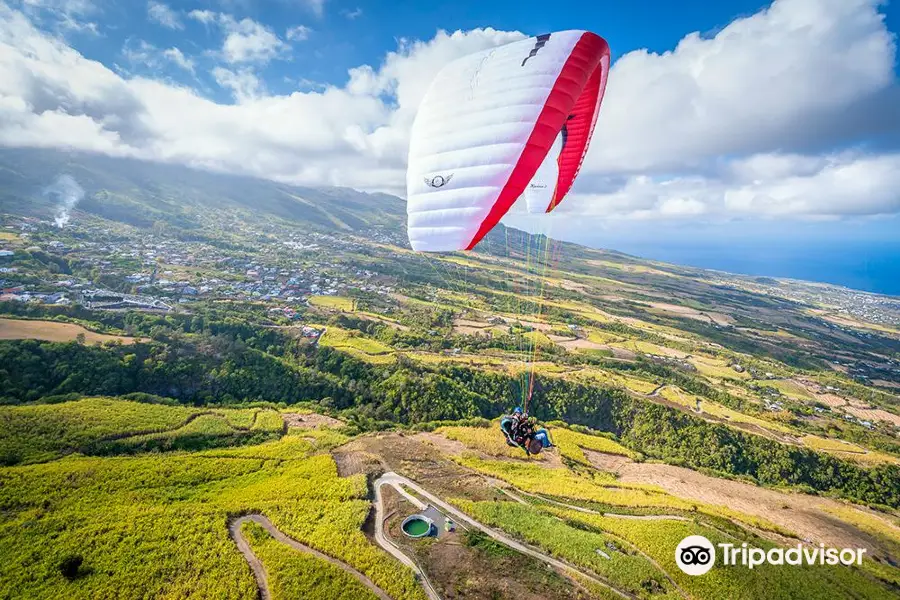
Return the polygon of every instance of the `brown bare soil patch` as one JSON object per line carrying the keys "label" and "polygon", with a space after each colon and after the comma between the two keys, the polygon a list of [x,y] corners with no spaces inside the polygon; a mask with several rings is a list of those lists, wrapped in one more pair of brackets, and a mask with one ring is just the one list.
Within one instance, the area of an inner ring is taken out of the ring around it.
{"label": "brown bare soil patch", "polygon": [[882,409],[862,408],[854,406],[844,406],[842,410],[860,419],[871,421],[879,420],[887,422],[892,424],[896,427],[900,427],[900,416],[895,415]]}
{"label": "brown bare soil patch", "polygon": [[577,338],[573,338],[572,336],[559,335],[555,334],[547,334],[547,338],[556,343],[571,341],[577,341]]}
{"label": "brown bare soil patch", "polygon": [[900,390],[900,383],[880,379],[876,379],[871,381],[872,384],[877,386],[895,388]]}
{"label": "brown bare soil patch", "polygon": [[557,341],[557,344],[568,350],[586,349],[590,350],[601,349],[612,349],[615,353],[615,350],[606,345],[594,342],[587,339],[580,339]]}
{"label": "brown bare soil patch", "polygon": [[467,335],[488,334],[491,326],[489,323],[485,322],[459,318],[454,321],[453,332],[457,334]]}
{"label": "brown bare soil patch", "polygon": [[344,422],[329,416],[313,413],[308,414],[288,413],[283,413],[282,417],[286,424],[290,427],[305,429],[313,429],[322,426],[332,428],[337,428],[343,426]]}
{"label": "brown bare soil patch", "polygon": [[[789,493],[764,488],[747,483],[713,477],[682,467],[651,463],[637,463],[625,457],[584,450],[586,456],[595,467],[618,474],[620,482],[649,484],[659,486],[669,493],[684,499],[722,506],[767,520],[797,534],[801,539],[836,547],[863,547],[880,551],[883,557],[887,552],[876,539],[827,513],[825,508],[846,508],[847,505],[830,499],[796,493]],[[885,527],[894,527],[885,518]],[[864,511],[869,515],[878,516],[873,511]]]}
{"label": "brown bare soil patch", "polygon": [[362,459],[367,466],[377,462],[378,466],[375,472],[394,471],[417,482],[439,497],[464,497],[474,501],[499,499],[501,495],[480,476],[462,467],[446,456],[465,449],[463,445],[434,434],[428,434],[444,440],[444,448],[453,449],[449,453],[428,441],[433,439],[422,434],[408,435],[400,433],[378,433],[358,437],[347,444],[333,450],[332,454],[340,466],[342,461],[347,465],[352,465],[351,459],[340,456],[351,453],[363,453],[369,456]]}
{"label": "brown bare soil patch", "polygon": [[459,532],[428,546],[420,545],[417,554],[426,568],[427,574],[443,599],[491,600],[498,598],[512,598],[524,600],[588,600],[592,596],[566,578],[532,558],[511,552],[501,552],[491,553],[465,545],[463,533]]}
{"label": "brown bare soil patch", "polygon": [[609,349],[613,352],[613,356],[618,359],[627,360],[632,360],[636,359],[637,355],[633,352],[629,350],[622,348],[610,346]]}
{"label": "brown bare soil patch", "polygon": [[27,320],[0,318],[0,339],[14,340],[19,339],[34,339],[55,342],[64,342],[75,341],[79,334],[84,334],[86,344],[100,344],[113,341],[118,341],[126,345],[146,340],[142,338],[138,338],[97,333],[75,324],[51,321]]}
{"label": "brown bare soil patch", "polygon": [[841,407],[847,404],[847,400],[836,395],[832,394],[816,394],[815,397],[817,401],[829,407],[834,408]]}

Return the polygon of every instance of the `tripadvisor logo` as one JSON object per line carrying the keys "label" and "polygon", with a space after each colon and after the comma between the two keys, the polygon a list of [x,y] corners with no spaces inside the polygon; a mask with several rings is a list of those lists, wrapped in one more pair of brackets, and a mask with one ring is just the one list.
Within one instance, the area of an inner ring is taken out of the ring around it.
{"label": "tripadvisor logo", "polygon": [[[729,543],[717,544],[722,566],[744,566],[752,569],[763,564],[780,565],[860,565],[866,548],[846,549],[826,548],[823,543],[817,547],[805,547],[801,544],[790,548],[772,548],[768,550],[752,547],[745,543],[739,546]],[[683,572],[689,575],[703,575],[713,567],[716,561],[716,548],[707,538],[697,535],[685,537],[678,545],[675,552],[676,563]]]}
{"label": "tripadvisor logo", "polygon": [[675,556],[676,562],[679,568],[688,575],[702,575],[708,572],[712,568],[715,563],[715,549],[713,545],[707,538],[697,535],[693,535],[685,538],[679,543],[676,549]]}

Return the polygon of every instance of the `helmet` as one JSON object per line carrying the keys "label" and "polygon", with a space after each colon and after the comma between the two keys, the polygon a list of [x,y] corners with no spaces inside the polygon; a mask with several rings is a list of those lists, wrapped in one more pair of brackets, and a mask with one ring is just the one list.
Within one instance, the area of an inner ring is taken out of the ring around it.
{"label": "helmet", "polygon": [[513,413],[516,414],[522,414],[523,412],[522,408],[518,406],[514,409]]}

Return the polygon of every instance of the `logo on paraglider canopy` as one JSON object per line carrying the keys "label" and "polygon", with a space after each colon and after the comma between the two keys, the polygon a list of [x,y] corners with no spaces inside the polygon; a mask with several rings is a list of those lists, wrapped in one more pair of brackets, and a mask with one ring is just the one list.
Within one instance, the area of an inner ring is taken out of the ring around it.
{"label": "logo on paraglider canopy", "polygon": [[545,46],[547,42],[550,38],[552,34],[544,34],[536,36],[536,40],[535,45],[531,50],[528,56],[522,61],[521,66],[524,67],[527,61],[531,58],[537,55],[538,51]]}
{"label": "logo on paraglider canopy", "polygon": [[427,176],[424,180],[427,185],[434,188],[441,188],[449,182],[453,176],[452,173],[446,176],[439,175],[429,178]]}

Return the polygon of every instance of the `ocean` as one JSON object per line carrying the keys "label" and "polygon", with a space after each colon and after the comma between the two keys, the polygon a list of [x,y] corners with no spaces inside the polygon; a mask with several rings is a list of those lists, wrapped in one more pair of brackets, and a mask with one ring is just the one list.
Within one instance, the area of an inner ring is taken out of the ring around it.
{"label": "ocean", "polygon": [[674,243],[619,240],[611,248],[635,256],[677,264],[725,271],[740,274],[789,278],[835,284],[854,289],[900,297],[900,240],[843,240],[839,241],[821,240],[792,243],[789,239],[778,243],[756,243],[752,244],[714,240],[693,243],[682,240]]}

